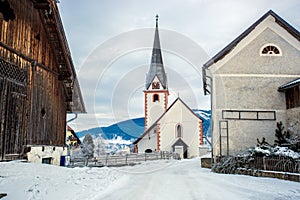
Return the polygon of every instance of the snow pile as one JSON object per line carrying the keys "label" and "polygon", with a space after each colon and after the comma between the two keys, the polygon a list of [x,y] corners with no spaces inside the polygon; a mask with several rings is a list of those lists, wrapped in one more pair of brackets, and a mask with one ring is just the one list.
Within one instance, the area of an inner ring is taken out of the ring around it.
{"label": "snow pile", "polygon": [[272,152],[268,149],[264,149],[260,147],[255,147],[253,151],[255,153],[263,154],[264,155],[269,156],[271,153]]}
{"label": "snow pile", "polygon": [[300,157],[300,153],[295,152],[292,150],[286,147],[280,147],[278,146],[274,148],[274,155],[281,156],[289,157],[295,159],[299,159]]}
{"label": "snow pile", "polygon": [[269,146],[265,146],[263,147],[255,147],[252,151],[250,148],[250,152],[253,154],[256,154],[268,156],[278,156],[289,157],[295,159],[299,159],[300,157],[300,153],[296,152],[295,152],[287,147],[281,147],[277,146],[273,147]]}
{"label": "snow pile", "polygon": [[110,185],[123,176],[123,174],[115,170],[105,167],[100,169],[98,168],[67,168],[50,165],[29,163],[13,162],[9,162],[7,163],[0,163],[0,193],[6,193],[9,195],[2,200],[9,200],[26,199],[30,200],[37,199],[45,200],[62,199],[73,199],[71,200],[91,199],[95,194],[100,192],[107,188]]}

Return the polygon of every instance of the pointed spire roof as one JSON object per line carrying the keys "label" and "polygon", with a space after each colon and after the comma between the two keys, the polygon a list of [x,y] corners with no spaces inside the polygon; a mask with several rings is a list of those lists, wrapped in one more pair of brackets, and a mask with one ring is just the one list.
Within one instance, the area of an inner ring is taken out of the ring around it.
{"label": "pointed spire roof", "polygon": [[154,40],[152,53],[151,64],[146,79],[146,89],[148,89],[155,76],[157,76],[161,83],[163,87],[163,89],[167,89],[167,79],[163,63],[161,50],[160,43],[158,27],[158,15],[156,15],[156,22],[155,35]]}

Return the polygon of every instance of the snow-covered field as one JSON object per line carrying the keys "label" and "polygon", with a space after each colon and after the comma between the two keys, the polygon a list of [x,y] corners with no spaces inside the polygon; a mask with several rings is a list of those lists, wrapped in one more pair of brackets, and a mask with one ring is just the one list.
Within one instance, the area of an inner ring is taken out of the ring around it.
{"label": "snow-covered field", "polygon": [[200,169],[199,158],[190,160],[172,161],[163,160],[146,162],[140,165],[115,168],[67,168],[41,164],[26,163],[16,162],[0,163],[0,193],[6,193],[9,195],[2,200],[27,200],[32,199],[55,200],[63,200],[67,199],[78,200],[86,199],[99,200],[163,200],[167,199],[194,200],[208,199],[215,200],[222,199],[241,200],[245,199],[284,200],[289,199],[296,200],[300,200],[300,183],[267,178],[260,178],[247,176],[216,174],[207,169]]}

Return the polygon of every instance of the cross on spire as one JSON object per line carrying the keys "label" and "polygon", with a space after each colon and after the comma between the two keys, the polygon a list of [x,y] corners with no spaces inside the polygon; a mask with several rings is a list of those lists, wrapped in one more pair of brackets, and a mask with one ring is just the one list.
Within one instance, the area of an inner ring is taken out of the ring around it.
{"label": "cross on spire", "polygon": [[167,79],[163,64],[162,55],[160,44],[159,34],[158,27],[158,20],[159,16],[157,14],[156,16],[156,25],[154,39],[152,52],[151,63],[146,79],[146,89],[148,89],[151,83],[155,77],[157,77],[161,83],[163,87],[163,89],[167,89]]}

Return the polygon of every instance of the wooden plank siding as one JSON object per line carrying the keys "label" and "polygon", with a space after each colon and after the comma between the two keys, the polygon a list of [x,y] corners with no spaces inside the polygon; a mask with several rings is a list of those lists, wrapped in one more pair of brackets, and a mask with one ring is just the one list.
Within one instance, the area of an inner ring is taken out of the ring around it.
{"label": "wooden plank siding", "polygon": [[288,89],[287,89],[285,93],[286,97],[286,103],[287,109],[296,108],[296,107],[300,107],[300,87],[299,85]]}
{"label": "wooden plank siding", "polygon": [[[66,117],[66,112],[72,112],[67,101],[71,98],[66,93],[68,89],[64,84],[64,79],[59,78],[61,71],[57,56],[59,54],[70,56],[68,52],[57,52],[58,48],[54,48],[53,44],[53,40],[58,39],[49,34],[49,29],[46,28],[45,21],[41,13],[50,11],[38,9],[36,5],[37,1],[29,0],[10,0],[9,3],[15,15],[15,19],[6,21],[0,11],[0,57],[2,65],[0,63],[0,86],[1,90],[0,97],[1,102],[0,119],[0,161],[7,154],[21,154],[25,145],[65,145]],[[16,69],[12,66],[22,69],[25,75],[25,81],[18,80],[18,75],[10,69]],[[23,100],[16,100],[15,102],[20,101],[18,105],[11,104],[12,93],[17,93],[17,96],[22,96]],[[53,15],[58,13],[56,3],[51,0],[38,1],[41,2],[45,2],[57,11]],[[70,71],[71,76],[69,81],[76,76],[74,69]],[[19,84],[24,91],[17,91],[12,87],[17,87]],[[16,126],[21,129],[16,131]],[[9,114],[13,119],[9,119]],[[74,66],[69,66],[69,69]]]}

